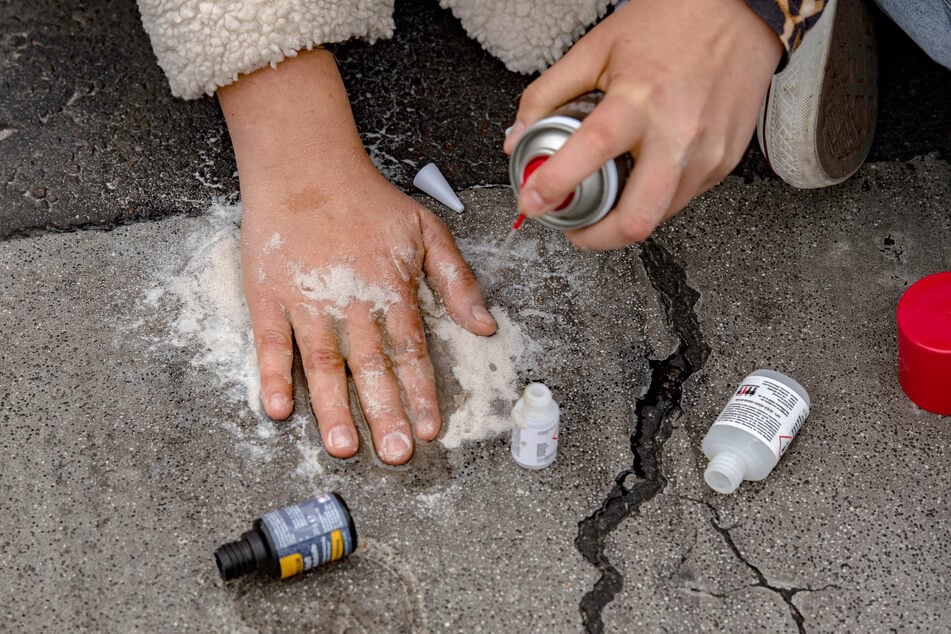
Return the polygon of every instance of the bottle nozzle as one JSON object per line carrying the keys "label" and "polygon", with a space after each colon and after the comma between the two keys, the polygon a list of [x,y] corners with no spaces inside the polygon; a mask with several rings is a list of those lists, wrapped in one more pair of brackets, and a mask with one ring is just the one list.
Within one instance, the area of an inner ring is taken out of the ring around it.
{"label": "bottle nozzle", "polygon": [[249,543],[245,539],[233,542],[227,543],[218,548],[214,554],[217,566],[223,580],[228,580],[243,576],[255,570],[257,566]]}
{"label": "bottle nozzle", "polygon": [[216,563],[223,580],[228,580],[243,576],[259,569],[266,562],[267,552],[265,544],[257,530],[252,530],[243,534],[240,540],[224,544],[216,550],[214,554]]}
{"label": "bottle nozzle", "polygon": [[715,491],[722,494],[729,494],[735,491],[743,481],[746,468],[746,463],[741,456],[732,451],[721,451],[712,458],[704,473],[704,478],[707,484]]}
{"label": "bottle nozzle", "polygon": [[531,383],[525,388],[523,396],[525,405],[530,408],[538,408],[546,406],[552,399],[551,391],[543,383]]}

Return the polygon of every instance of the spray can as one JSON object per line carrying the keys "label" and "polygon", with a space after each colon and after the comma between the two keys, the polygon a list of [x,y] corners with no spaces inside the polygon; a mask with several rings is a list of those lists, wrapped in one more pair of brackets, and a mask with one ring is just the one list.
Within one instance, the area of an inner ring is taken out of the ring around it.
{"label": "spray can", "polygon": [[798,382],[783,374],[769,370],[756,370],[745,378],[703,439],[702,450],[710,462],[703,477],[711,488],[722,494],[733,493],[743,480],[762,480],[771,472],[798,432],[809,413],[810,401],[808,393]]}
{"label": "spray can", "polygon": [[355,527],[348,508],[338,493],[323,493],[296,504],[265,514],[253,522],[252,530],[245,532],[238,541],[224,544],[215,551],[215,559],[222,578],[228,580],[256,571],[275,579],[285,579],[347,556],[355,550],[357,543]]}
{"label": "spray can", "polygon": [[[602,91],[594,91],[585,94],[558,108],[549,116],[538,121],[527,129],[516,145],[510,157],[509,172],[511,184],[517,195],[527,178],[558,150],[604,97]],[[598,170],[583,180],[555,211],[540,216],[536,219],[550,227],[562,230],[578,229],[596,223],[614,207],[633,167],[634,161],[630,153],[625,153],[602,165]]]}
{"label": "spray can", "polygon": [[550,390],[543,383],[531,383],[526,387],[522,396],[513,407],[512,414],[514,423],[511,449],[514,460],[520,465],[529,469],[541,469],[551,464],[556,458],[560,412],[558,404],[554,401]]}

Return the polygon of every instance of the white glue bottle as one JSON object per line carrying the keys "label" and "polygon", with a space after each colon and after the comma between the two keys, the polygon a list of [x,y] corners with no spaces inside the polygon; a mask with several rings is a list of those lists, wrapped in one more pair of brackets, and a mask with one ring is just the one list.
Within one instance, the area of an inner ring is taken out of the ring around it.
{"label": "white glue bottle", "polygon": [[514,423],[511,449],[514,460],[523,467],[530,469],[541,469],[551,464],[556,457],[560,414],[559,406],[553,399],[550,389],[542,383],[532,383],[525,387],[523,395],[516,403],[512,411],[512,415]]}
{"label": "white glue bottle", "polygon": [[809,413],[810,399],[807,392],[799,383],[787,376],[771,370],[756,370],[745,378],[703,439],[702,450],[710,462],[704,473],[705,482],[718,493],[729,494],[736,490],[743,480],[762,480],[771,472],[798,432]]}

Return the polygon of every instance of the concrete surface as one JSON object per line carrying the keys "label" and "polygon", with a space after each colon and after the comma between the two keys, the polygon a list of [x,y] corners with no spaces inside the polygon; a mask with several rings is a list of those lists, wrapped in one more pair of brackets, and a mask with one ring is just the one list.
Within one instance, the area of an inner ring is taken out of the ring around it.
{"label": "concrete surface", "polygon": [[[8,630],[284,632],[527,631],[950,631],[947,598],[951,592],[951,419],[921,411],[905,398],[896,382],[894,308],[903,289],[926,274],[951,268],[951,127],[940,95],[949,79],[906,45],[891,50],[884,64],[882,126],[871,162],[846,184],[822,191],[795,192],[766,174],[753,151],[728,181],[694,202],[643,246],[608,254],[577,253],[557,234],[530,223],[500,264],[495,257],[515,204],[504,183],[504,160],[489,153],[512,111],[505,82],[482,103],[473,84],[435,88],[419,79],[406,82],[429,108],[469,95],[471,105],[412,140],[419,120],[394,118],[404,102],[354,97],[369,146],[400,185],[416,163],[446,152],[444,167],[468,208],[458,216],[421,197],[449,223],[496,306],[523,338],[512,352],[514,391],[533,379],[549,384],[563,408],[559,458],[550,469],[530,473],[513,464],[504,433],[449,448],[439,441],[421,448],[408,469],[383,468],[366,453],[345,464],[327,457],[304,399],[289,422],[272,424],[255,411],[253,369],[234,262],[236,184],[225,132],[211,99],[184,105],[161,95],[161,80],[128,3],[15,4],[1,6],[0,104],[0,195],[0,448],[0,620]],[[702,483],[701,437],[741,378],[759,366],[785,371],[809,389],[814,408],[799,437],[769,478],[724,497]],[[344,561],[292,581],[220,580],[210,554],[262,513],[328,488],[340,491],[351,506],[363,548]],[[461,403],[454,347],[434,332],[430,339],[447,420]],[[504,77],[456,31],[445,58],[476,77]],[[415,45],[399,38],[356,79],[387,95],[373,68],[388,68]],[[446,13],[402,4],[409,21]],[[453,126],[487,112],[477,131]],[[151,221],[101,228],[94,225],[144,217]]]}

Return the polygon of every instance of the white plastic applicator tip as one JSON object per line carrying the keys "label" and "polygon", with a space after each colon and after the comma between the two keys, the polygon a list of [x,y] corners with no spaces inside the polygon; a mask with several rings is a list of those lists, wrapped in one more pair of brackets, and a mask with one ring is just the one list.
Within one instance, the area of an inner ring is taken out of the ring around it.
{"label": "white plastic applicator tip", "polygon": [[458,213],[463,212],[464,206],[443,175],[434,163],[428,163],[418,172],[413,181],[414,186],[431,196],[440,202]]}

